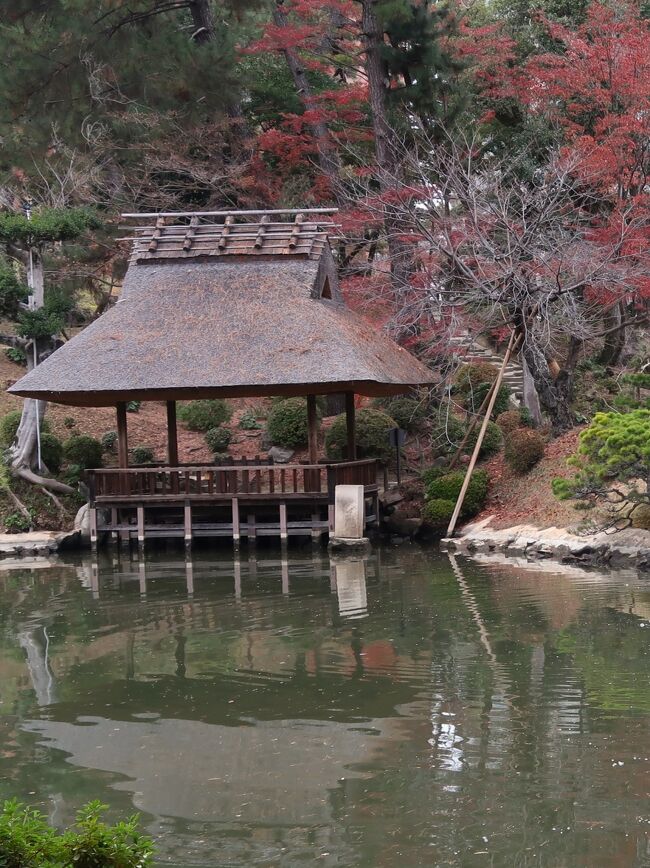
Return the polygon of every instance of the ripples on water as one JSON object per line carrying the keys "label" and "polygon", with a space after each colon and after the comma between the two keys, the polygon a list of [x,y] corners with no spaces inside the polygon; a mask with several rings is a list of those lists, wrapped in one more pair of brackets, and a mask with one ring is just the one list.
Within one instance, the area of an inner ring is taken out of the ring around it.
{"label": "ripples on water", "polygon": [[0,579],[0,796],[16,795],[41,807],[55,825],[70,823],[78,806],[95,797],[109,804],[112,818],[137,810],[157,842],[160,864],[215,866],[477,866],[650,866],[650,682],[649,678],[650,584],[632,573],[603,574],[562,567],[456,559],[410,548],[376,552],[366,561],[332,565],[324,554],[291,554],[289,561],[266,549],[253,558],[198,553],[188,564],[175,553],[148,555],[145,563],[121,557],[36,568],[2,569]]}

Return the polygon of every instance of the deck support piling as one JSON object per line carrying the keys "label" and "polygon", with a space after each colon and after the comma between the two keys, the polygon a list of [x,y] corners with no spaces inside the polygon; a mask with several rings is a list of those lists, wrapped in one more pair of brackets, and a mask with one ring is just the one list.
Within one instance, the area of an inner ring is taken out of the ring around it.
{"label": "deck support piling", "polygon": [[97,515],[97,510],[94,506],[90,506],[89,509],[90,535],[91,550],[95,553],[97,552],[98,542]]}
{"label": "deck support piling", "polygon": [[308,432],[308,440],[309,460],[312,465],[318,463],[318,435],[317,418],[316,395],[310,393],[307,398]]}
{"label": "deck support piling", "polygon": [[144,548],[145,540],[145,529],[144,506],[141,504],[137,506],[137,525],[138,545],[141,550]]}
{"label": "deck support piling", "polygon": [[232,533],[234,549],[238,551],[240,544],[240,530],[239,507],[239,503],[238,498],[234,497],[232,500]]}
{"label": "deck support piling", "polygon": [[288,538],[287,513],[287,506],[285,502],[279,503],[280,523],[280,537],[282,542],[286,542]]}
{"label": "deck support piling", "polygon": [[172,400],[166,401],[167,419],[168,458],[168,463],[170,467],[178,466],[178,450],[177,423],[176,402]]}
{"label": "deck support piling", "polygon": [[348,460],[356,460],[355,412],[354,392],[345,392],[345,399],[346,424],[347,436],[347,456]]}
{"label": "deck support piling", "polygon": [[191,548],[192,542],[192,508],[190,500],[186,500],[184,506],[184,539],[186,548]]}
{"label": "deck support piling", "polygon": [[128,468],[128,439],[126,402],[119,402],[116,406],[118,442],[118,460],[120,468]]}

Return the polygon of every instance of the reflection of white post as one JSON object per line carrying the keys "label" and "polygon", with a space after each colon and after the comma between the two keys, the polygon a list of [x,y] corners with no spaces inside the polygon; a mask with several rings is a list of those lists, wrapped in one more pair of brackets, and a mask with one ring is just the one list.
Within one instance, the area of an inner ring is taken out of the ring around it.
{"label": "reflection of white post", "polygon": [[346,559],[333,563],[334,578],[336,585],[340,615],[349,618],[362,618],[368,616],[367,603],[366,572],[366,561],[361,559]]}
{"label": "reflection of white post", "polygon": [[26,660],[38,706],[50,705],[55,699],[55,694],[53,678],[49,663],[49,639],[47,630],[44,626],[42,629],[44,642],[43,644],[35,638],[36,630],[22,632],[18,636],[19,643],[26,655]]}
{"label": "reflection of white post", "polygon": [[186,577],[186,582],[187,594],[189,598],[193,597],[194,593],[194,578],[193,563],[192,559],[188,557],[185,561]]}

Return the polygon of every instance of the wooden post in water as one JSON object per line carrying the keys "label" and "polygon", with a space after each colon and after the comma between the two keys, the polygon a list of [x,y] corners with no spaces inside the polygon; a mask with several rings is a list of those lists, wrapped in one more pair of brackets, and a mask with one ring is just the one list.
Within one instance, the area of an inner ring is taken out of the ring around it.
{"label": "wooden post in water", "polygon": [[347,434],[347,456],[348,460],[356,460],[355,411],[354,392],[345,392],[345,399],[346,424]]}
{"label": "wooden post in water", "polygon": [[178,466],[177,420],[176,402],[172,400],[166,402],[167,416],[168,461],[169,466],[174,467]]}
{"label": "wooden post in water", "polygon": [[118,463],[120,468],[128,468],[128,446],[126,402],[119,402],[116,406],[118,442]]}
{"label": "wooden post in water", "polygon": [[308,438],[309,460],[312,465],[318,463],[318,432],[317,419],[316,396],[310,393],[307,397],[308,431]]}

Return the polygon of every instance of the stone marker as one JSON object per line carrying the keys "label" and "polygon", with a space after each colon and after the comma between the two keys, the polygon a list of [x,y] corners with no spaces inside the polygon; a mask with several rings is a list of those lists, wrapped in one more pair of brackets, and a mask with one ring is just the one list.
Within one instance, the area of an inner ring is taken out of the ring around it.
{"label": "stone marker", "polygon": [[335,489],[334,529],[329,545],[333,549],[358,548],[365,548],[369,547],[369,541],[364,536],[365,522],[364,486],[360,485],[337,485]]}

